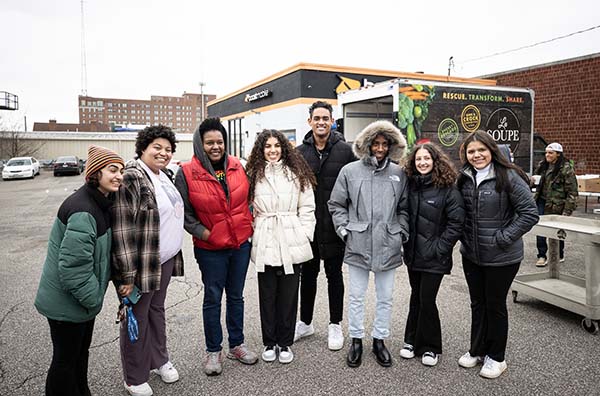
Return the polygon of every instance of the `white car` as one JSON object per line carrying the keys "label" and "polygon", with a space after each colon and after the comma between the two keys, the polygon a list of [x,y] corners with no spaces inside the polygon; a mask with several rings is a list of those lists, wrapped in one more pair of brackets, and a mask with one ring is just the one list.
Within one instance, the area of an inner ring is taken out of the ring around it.
{"label": "white car", "polygon": [[33,157],[16,157],[11,159],[7,162],[2,170],[2,180],[21,178],[33,178],[40,173],[40,165],[37,159]]}

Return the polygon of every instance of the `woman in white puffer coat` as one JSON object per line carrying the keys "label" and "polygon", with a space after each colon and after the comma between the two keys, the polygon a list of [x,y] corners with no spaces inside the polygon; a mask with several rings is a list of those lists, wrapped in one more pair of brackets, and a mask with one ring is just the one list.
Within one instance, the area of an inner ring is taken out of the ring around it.
{"label": "woman in white puffer coat", "polygon": [[290,347],[293,342],[298,300],[298,293],[301,264],[313,258],[310,242],[313,238],[315,223],[315,203],[313,189],[315,177],[302,156],[293,147],[281,132],[274,130],[264,130],[257,138],[247,165],[247,172],[250,182],[250,190],[249,201],[253,207],[254,227],[251,255],[251,261],[255,266],[258,273],[259,295],[262,335],[264,346],[262,357],[264,361],[273,362],[278,356],[280,363],[290,363],[294,357]]}

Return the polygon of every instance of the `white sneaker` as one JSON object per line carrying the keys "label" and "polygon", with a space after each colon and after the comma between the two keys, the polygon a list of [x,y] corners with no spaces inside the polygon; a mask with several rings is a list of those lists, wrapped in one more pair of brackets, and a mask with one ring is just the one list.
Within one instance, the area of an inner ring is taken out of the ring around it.
{"label": "white sneaker", "polygon": [[263,351],[262,353],[262,357],[263,361],[268,362],[273,362],[277,357],[277,346],[265,346]]}
{"label": "white sneaker", "polygon": [[158,374],[161,378],[163,382],[168,383],[173,383],[179,380],[179,376],[177,371],[174,367],[172,363],[169,361],[163,365],[158,369],[151,370],[152,373]]}
{"label": "white sneaker", "polygon": [[507,368],[506,361],[498,362],[486,355],[483,366],[479,373],[479,375],[485,378],[492,379],[499,377]]}
{"label": "white sneaker", "polygon": [[415,354],[414,353],[414,349],[413,345],[405,343],[400,351],[400,355],[402,358],[409,359],[414,358]]}
{"label": "white sneaker", "polygon": [[124,386],[126,390],[130,395],[135,396],[149,396],[153,395],[153,393],[152,389],[148,383],[147,382],[139,385],[128,385],[128,384],[124,382]]}
{"label": "white sneaker", "polygon": [[471,368],[482,362],[483,362],[483,358],[480,356],[471,356],[469,351],[459,358],[458,363],[461,367],[466,368]]}
{"label": "white sneaker", "polygon": [[329,324],[328,329],[328,349],[335,351],[339,350],[343,348],[344,340],[344,336],[342,330],[341,325],[337,324]]}
{"label": "white sneaker", "polygon": [[294,355],[290,347],[287,347],[283,346],[285,347],[280,347],[279,352],[279,362],[283,364],[291,363],[294,359]]}
{"label": "white sneaker", "polygon": [[542,257],[539,257],[536,262],[536,266],[539,267],[545,267],[547,265],[547,261],[546,258]]}
{"label": "white sneaker", "polygon": [[302,338],[307,337],[314,334],[314,328],[312,324],[307,325],[302,321],[298,321],[296,324],[294,338],[294,342],[295,342]]}
{"label": "white sneaker", "polygon": [[438,355],[432,352],[428,351],[422,355],[422,364],[428,366],[435,366],[438,362]]}

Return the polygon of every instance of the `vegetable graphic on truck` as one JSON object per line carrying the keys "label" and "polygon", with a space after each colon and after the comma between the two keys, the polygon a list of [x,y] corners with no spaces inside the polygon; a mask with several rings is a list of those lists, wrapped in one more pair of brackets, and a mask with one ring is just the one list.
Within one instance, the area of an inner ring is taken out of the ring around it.
{"label": "vegetable graphic on truck", "polygon": [[487,131],[497,143],[509,145],[513,154],[515,163],[528,172],[532,172],[532,151],[533,112],[534,92],[528,89],[495,86],[491,80],[479,80],[487,83],[480,85],[469,83],[423,80],[395,79],[348,91],[338,94],[339,112],[343,119],[343,131],[347,141],[352,142],[358,133],[368,124],[379,119],[389,120],[399,127],[406,137],[409,148],[420,141],[430,141],[442,147],[458,166],[459,160],[459,148],[466,136],[473,131],[482,130]]}

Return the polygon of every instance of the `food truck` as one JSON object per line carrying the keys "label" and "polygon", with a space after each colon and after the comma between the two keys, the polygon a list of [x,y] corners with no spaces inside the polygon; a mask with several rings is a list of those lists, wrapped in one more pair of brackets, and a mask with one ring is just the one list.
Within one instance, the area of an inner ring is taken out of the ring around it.
{"label": "food truck", "polygon": [[344,135],[348,142],[352,142],[361,130],[370,123],[376,120],[389,120],[400,128],[407,140],[409,148],[420,142],[432,142],[444,149],[451,159],[459,164],[459,149],[462,142],[469,133],[478,130],[483,130],[490,134],[498,144],[509,145],[513,156],[514,162],[527,172],[532,174],[533,142],[533,113],[534,93],[531,89],[427,80],[407,79],[395,79],[373,84],[365,83],[363,87],[338,93],[338,128]]}

